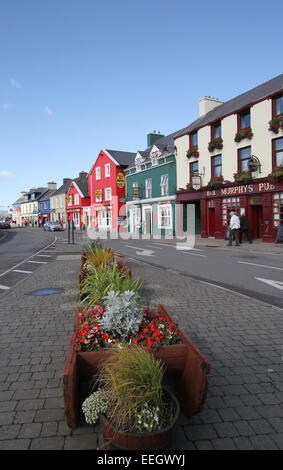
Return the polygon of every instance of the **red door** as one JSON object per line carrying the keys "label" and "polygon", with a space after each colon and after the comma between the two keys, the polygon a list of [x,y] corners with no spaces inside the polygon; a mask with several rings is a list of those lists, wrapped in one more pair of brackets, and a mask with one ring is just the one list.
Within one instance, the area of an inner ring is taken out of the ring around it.
{"label": "red door", "polygon": [[209,208],[208,211],[208,234],[210,237],[214,237],[215,235],[215,208]]}

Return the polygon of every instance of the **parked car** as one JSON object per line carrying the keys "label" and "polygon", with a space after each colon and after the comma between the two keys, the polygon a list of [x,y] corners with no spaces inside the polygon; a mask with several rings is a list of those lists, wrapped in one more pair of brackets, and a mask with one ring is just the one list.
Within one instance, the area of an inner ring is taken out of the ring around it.
{"label": "parked car", "polygon": [[59,221],[51,222],[49,221],[44,224],[44,230],[55,231],[59,231],[64,229]]}
{"label": "parked car", "polygon": [[4,221],[0,221],[0,229],[6,229],[11,228],[10,224],[8,222]]}

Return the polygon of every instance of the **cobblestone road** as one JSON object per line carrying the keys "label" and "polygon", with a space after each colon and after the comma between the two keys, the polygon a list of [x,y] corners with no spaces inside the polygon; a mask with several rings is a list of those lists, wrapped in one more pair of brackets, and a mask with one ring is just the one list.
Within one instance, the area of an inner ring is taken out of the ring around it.
{"label": "cobblestone road", "polygon": [[[133,275],[144,279],[144,294],[151,304],[164,303],[172,315],[211,362],[212,369],[208,377],[209,389],[203,412],[189,419],[181,416],[172,447],[176,450],[195,449],[283,449],[283,370],[282,351],[283,310],[265,304],[186,277],[135,261],[127,261]],[[1,349],[0,370],[0,449],[64,450],[96,449],[102,447],[99,426],[82,425],[71,431],[66,425],[64,416],[62,376],[73,325],[73,313],[78,301],[79,247],[57,244],[54,248],[58,256],[0,299],[0,345]],[[48,287],[64,288],[61,294],[38,297],[27,295],[30,291]]]}

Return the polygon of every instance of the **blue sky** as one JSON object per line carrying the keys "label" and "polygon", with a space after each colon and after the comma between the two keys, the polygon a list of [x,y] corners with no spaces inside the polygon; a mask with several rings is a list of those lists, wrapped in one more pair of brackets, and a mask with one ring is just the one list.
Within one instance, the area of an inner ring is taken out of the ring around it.
{"label": "blue sky", "polygon": [[155,130],[165,135],[183,128],[198,117],[198,99],[208,94],[226,101],[282,73],[281,35],[283,6],[278,1],[272,9],[269,3],[256,0],[231,2],[224,1],[156,0],[103,0],[0,0],[0,205],[0,209],[12,204],[23,191],[55,181],[59,188],[64,177],[76,178],[80,171],[89,171],[101,148],[136,152],[146,148],[146,134]]}

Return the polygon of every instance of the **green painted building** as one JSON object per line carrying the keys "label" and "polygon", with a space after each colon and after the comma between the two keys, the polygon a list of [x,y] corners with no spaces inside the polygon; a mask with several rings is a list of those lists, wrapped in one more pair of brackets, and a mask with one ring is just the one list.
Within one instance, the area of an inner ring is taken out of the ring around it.
{"label": "green painted building", "polygon": [[175,235],[176,215],[176,160],[174,150],[174,134],[167,136],[155,133],[147,134],[147,144],[148,146],[146,150],[137,152],[134,165],[127,168],[126,173],[126,192],[128,224],[128,231],[131,233],[153,235]]}

